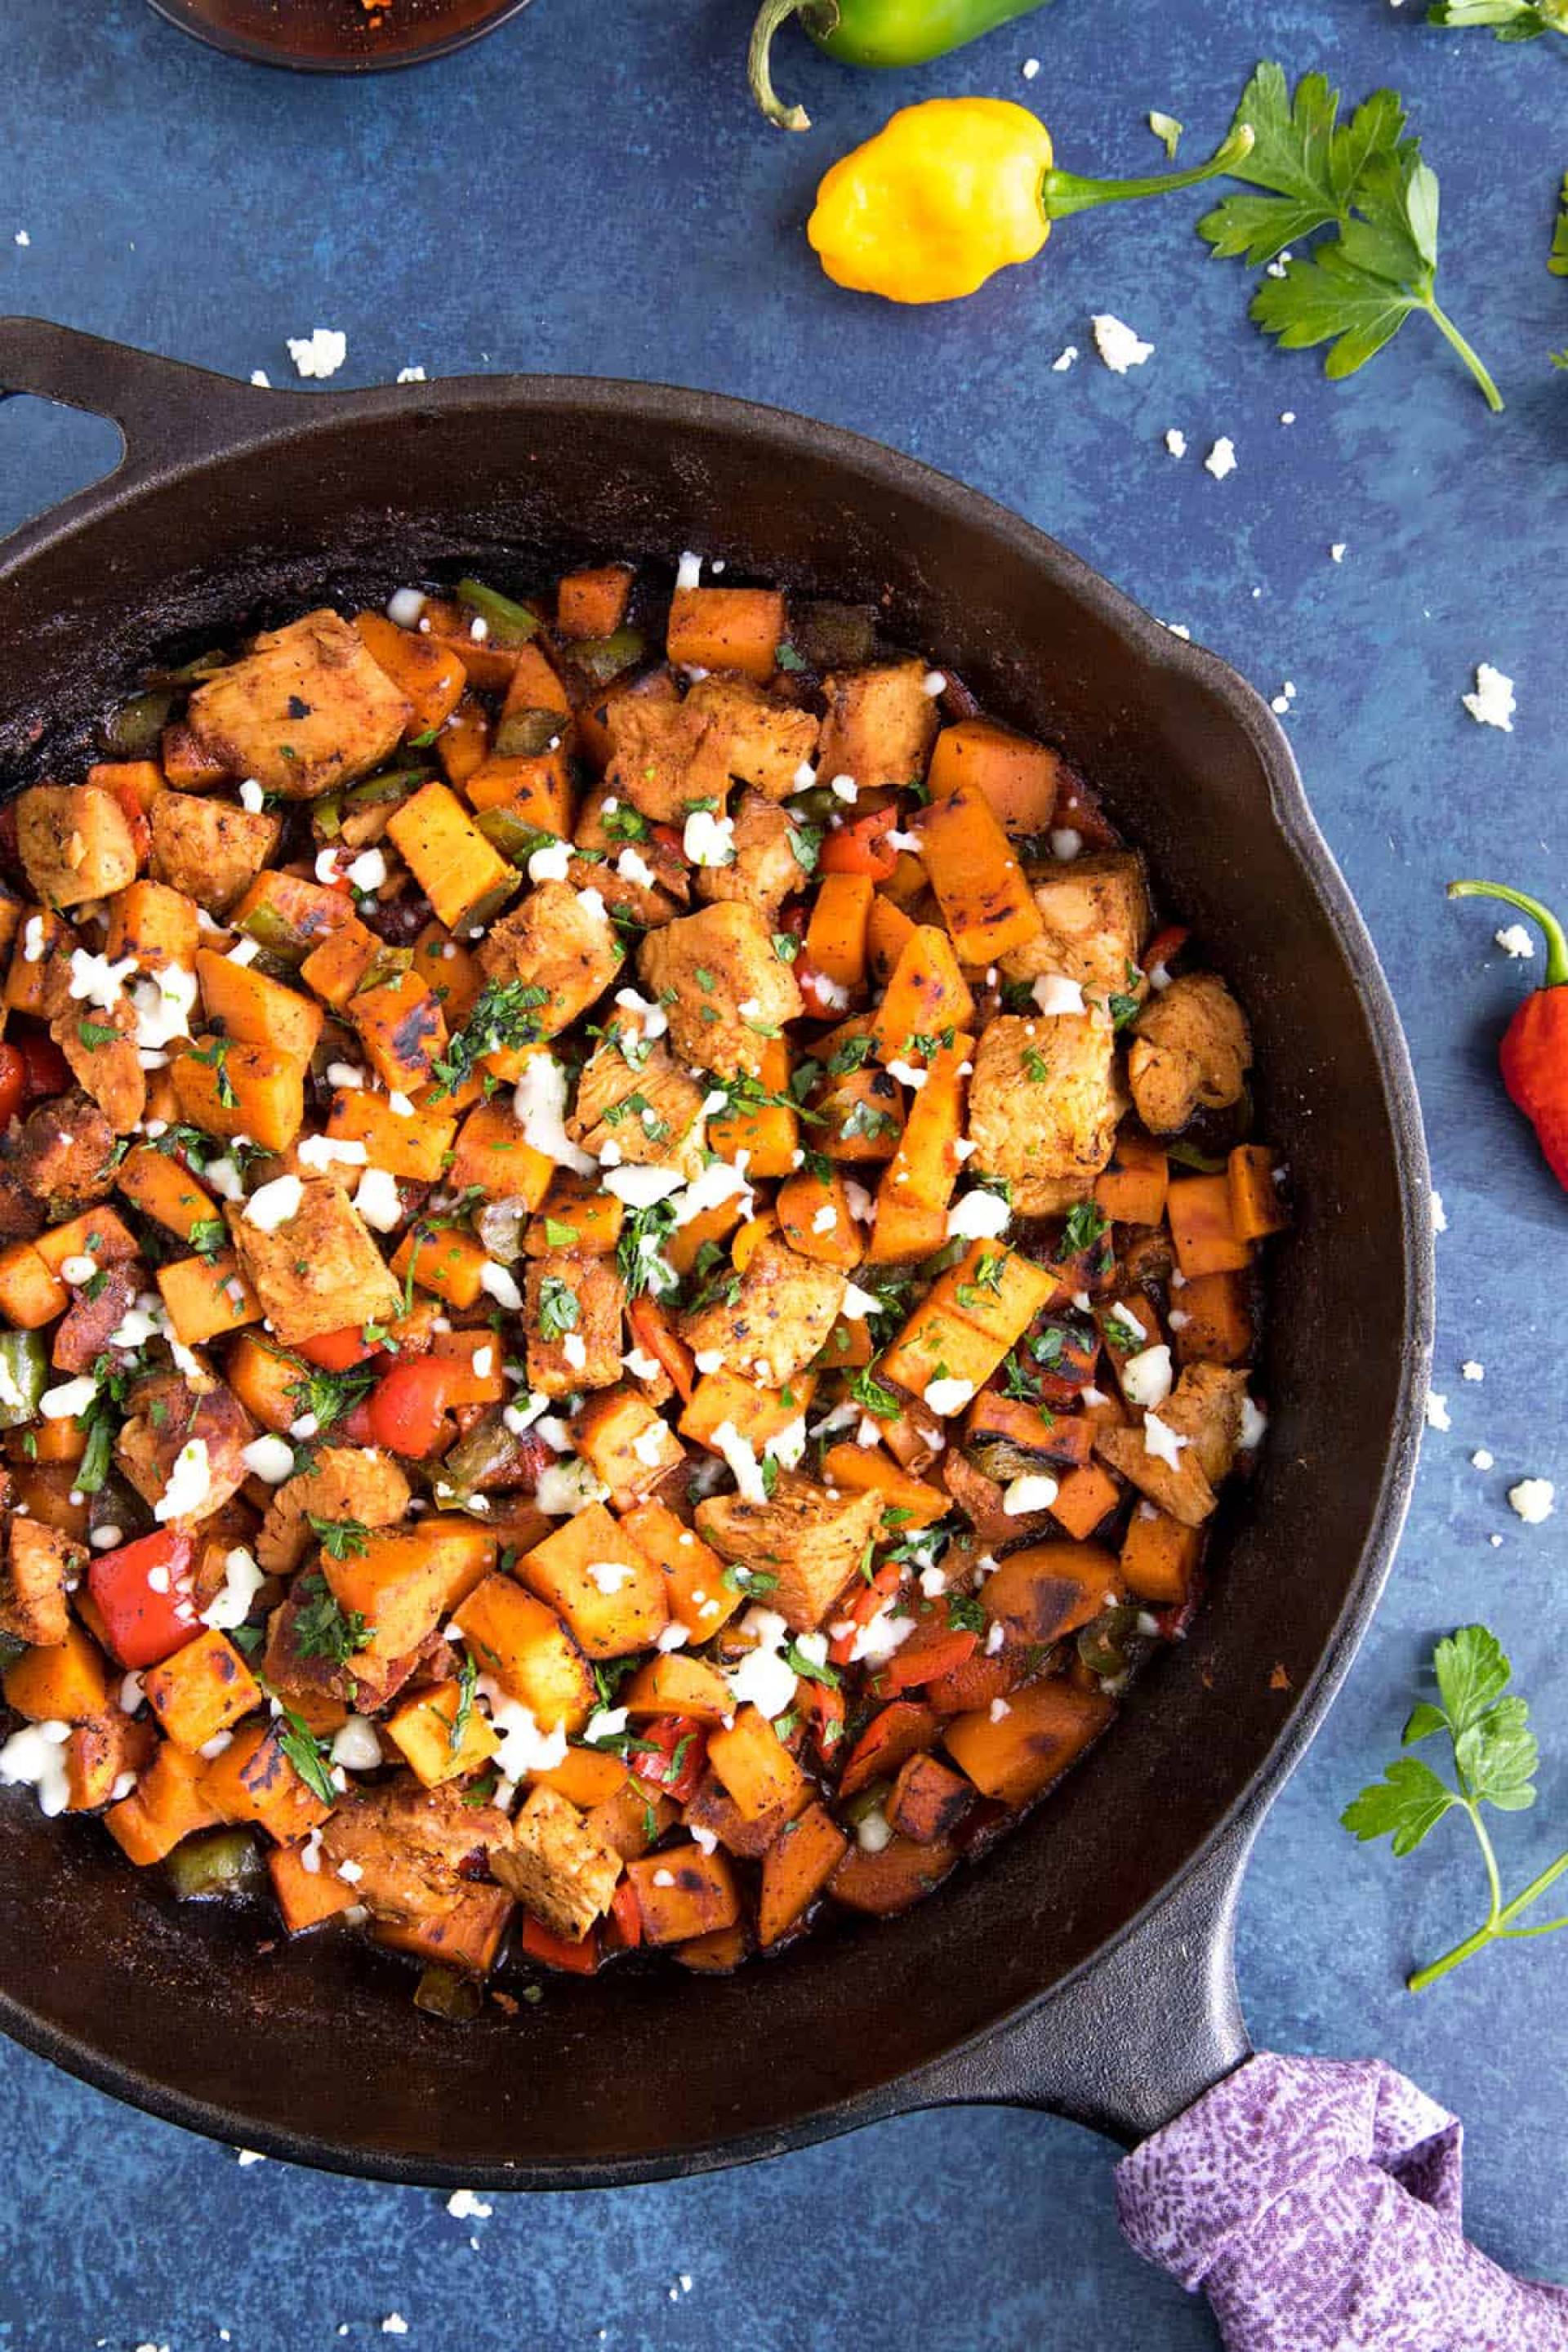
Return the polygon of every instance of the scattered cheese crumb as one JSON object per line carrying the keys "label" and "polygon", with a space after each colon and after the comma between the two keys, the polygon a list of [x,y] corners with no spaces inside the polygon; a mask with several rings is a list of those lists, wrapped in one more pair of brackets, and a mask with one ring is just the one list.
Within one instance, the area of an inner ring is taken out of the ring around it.
{"label": "scattered cheese crumb", "polygon": [[1512,719],[1516,706],[1513,680],[1489,663],[1483,662],[1476,667],[1476,689],[1460,697],[1463,706],[1479,723],[1509,732],[1512,731]]}
{"label": "scattered cheese crumb", "polygon": [[1494,934],[1495,942],[1510,960],[1531,960],[1534,953],[1534,941],[1531,934],[1523,923],[1515,923],[1496,930]]}
{"label": "scattered cheese crumb", "polygon": [[1437,1234],[1446,1233],[1449,1228],[1440,1192],[1434,1188],[1431,1192],[1431,1211],[1434,1232]]}
{"label": "scattered cheese crumb", "polygon": [[300,376],[304,379],[326,379],[335,373],[344,363],[347,351],[346,335],[339,331],[318,326],[309,337],[286,339],[289,356]]}
{"label": "scattered cheese crumb", "polygon": [[1058,373],[1068,372],[1079,357],[1079,347],[1068,344],[1052,363],[1052,372]]}
{"label": "scattered cheese crumb", "polygon": [[1187,453],[1187,444],[1184,433],[1178,428],[1173,427],[1167,430],[1164,436],[1164,443],[1169,454],[1179,459]]}
{"label": "scattered cheese crumb", "polygon": [[1222,480],[1237,469],[1237,460],[1234,441],[1228,436],[1219,436],[1204,460],[1205,468],[1215,480]]}
{"label": "scattered cheese crumb", "polygon": [[1468,1381],[1479,1382],[1484,1379],[1484,1365],[1474,1360],[1467,1360],[1460,1366],[1462,1379]]}
{"label": "scattered cheese crumb", "polygon": [[1452,1425],[1447,1408],[1446,1396],[1429,1390],[1426,1405],[1426,1419],[1428,1426],[1437,1432],[1448,1432]]}
{"label": "scattered cheese crumb", "polygon": [[1495,1458],[1489,1450],[1485,1448],[1479,1448],[1472,1454],[1470,1458],[1473,1466],[1481,1471],[1487,1471],[1495,1466]]}
{"label": "scattered cheese crumb", "polygon": [[1518,1517],[1529,1525],[1541,1524],[1552,1514],[1554,1504],[1554,1486],[1551,1481],[1531,1477],[1522,1480],[1508,1490],[1508,1501]]}
{"label": "scattered cheese crumb", "polygon": [[1130,327],[1111,314],[1095,314],[1091,320],[1098,352],[1103,363],[1113,373],[1125,373],[1131,367],[1143,365],[1154,352],[1154,344],[1141,340]]}

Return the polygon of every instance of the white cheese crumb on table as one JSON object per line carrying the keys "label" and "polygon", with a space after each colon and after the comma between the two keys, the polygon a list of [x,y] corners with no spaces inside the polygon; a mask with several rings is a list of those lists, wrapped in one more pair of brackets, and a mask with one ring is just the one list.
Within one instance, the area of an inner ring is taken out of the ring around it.
{"label": "white cheese crumb on table", "polygon": [[1476,689],[1460,697],[1463,706],[1478,723],[1509,732],[1513,731],[1512,719],[1517,706],[1513,680],[1489,663],[1482,662],[1476,667]]}
{"label": "white cheese crumb on table", "polygon": [[301,378],[323,380],[331,376],[344,364],[347,352],[346,334],[340,331],[317,326],[309,337],[286,339],[291,362]]}
{"label": "white cheese crumb on table", "polygon": [[1127,373],[1131,367],[1143,365],[1153,353],[1154,345],[1139,338],[1135,331],[1112,314],[1093,314],[1091,324],[1099,355],[1108,370],[1120,374]]}

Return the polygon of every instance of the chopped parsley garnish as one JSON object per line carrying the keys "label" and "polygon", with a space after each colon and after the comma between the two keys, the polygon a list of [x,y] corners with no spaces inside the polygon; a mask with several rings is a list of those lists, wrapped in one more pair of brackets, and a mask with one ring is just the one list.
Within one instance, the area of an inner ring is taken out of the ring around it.
{"label": "chopped parsley garnish", "polygon": [[293,1622],[293,1642],[300,1657],[321,1657],[340,1667],[369,1645],[372,1637],[365,1617],[358,1611],[344,1611],[321,1574],[313,1572],[300,1581],[299,1590],[302,1602]]}
{"label": "chopped parsley garnish", "polygon": [[313,1795],[323,1803],[334,1807],[340,1794],[330,1775],[330,1745],[316,1737],[301,1716],[286,1706],[278,1727],[278,1744],[298,1775]]}
{"label": "chopped parsley garnish", "polygon": [[308,1523],[329,1556],[338,1561],[365,1555],[369,1548],[370,1531],[366,1524],[352,1518],[334,1520],[306,1513]]}
{"label": "chopped parsley garnish", "polygon": [[727,1588],[754,1601],[763,1601],[776,1590],[779,1580],[778,1575],[770,1571],[748,1568],[737,1563],[730,1563],[721,1571],[721,1580]]}
{"label": "chopped parsley garnish", "polygon": [[214,1037],[206,1049],[193,1049],[189,1058],[214,1069],[217,1102],[222,1108],[233,1109],[238,1107],[239,1097],[226,1066],[227,1058],[233,1040],[226,1036]]}
{"label": "chopped parsley garnish", "polygon": [[517,1049],[538,1041],[541,1032],[534,1014],[549,999],[550,990],[538,984],[488,981],[464,1024],[448,1041],[444,1055],[432,1066],[436,1082],[430,1099],[437,1100],[462,1087],[489,1054]]}
{"label": "chopped parsley garnish", "polygon": [[79,1041],[90,1049],[115,1042],[120,1039],[121,1033],[115,1025],[97,1023],[84,1017],[77,1023]]}
{"label": "chopped parsley garnish", "polygon": [[784,1654],[786,1662],[801,1679],[817,1683],[835,1689],[840,1687],[841,1676],[836,1668],[825,1662],[820,1664],[803,1652],[798,1643],[793,1639],[786,1644]]}
{"label": "chopped parsley garnish", "polygon": [[539,1328],[542,1338],[548,1341],[559,1339],[576,1328],[581,1318],[580,1303],[574,1291],[560,1276],[545,1276],[541,1284],[539,1304]]}
{"label": "chopped parsley garnish", "polygon": [[870,1415],[879,1419],[895,1419],[902,1410],[900,1401],[893,1391],[874,1378],[870,1370],[867,1368],[857,1371],[847,1382],[847,1394]]}
{"label": "chopped parsley garnish", "polygon": [[974,1594],[953,1594],[947,1595],[947,1622],[950,1630],[970,1632],[979,1634],[986,1630],[987,1621],[982,1603]]}

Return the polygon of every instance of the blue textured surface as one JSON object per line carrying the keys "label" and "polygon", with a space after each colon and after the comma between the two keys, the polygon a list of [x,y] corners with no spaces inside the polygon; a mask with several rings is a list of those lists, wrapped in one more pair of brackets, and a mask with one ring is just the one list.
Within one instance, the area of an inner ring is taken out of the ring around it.
{"label": "blue textured surface", "polygon": [[[0,310],[38,312],[230,372],[291,378],[283,341],[324,322],[348,332],[347,383],[497,367],[641,375],[749,394],[853,425],[929,459],[1017,508],[1274,693],[1295,682],[1290,727],[1319,815],[1372,924],[1408,1025],[1451,1230],[1439,1244],[1439,1372],[1455,1426],[1431,1439],[1390,1594],[1326,1730],[1265,1828],[1242,1906],[1240,1977],[1255,2036],[1279,2049],[1387,2056],[1468,2118],[1471,2231],[1510,2265],[1568,2276],[1568,2207],[1559,2179],[1564,1948],[1548,1942],[1489,1958],[1417,2002],[1401,1990],[1403,1969],[1472,1925],[1480,1877],[1460,1824],[1405,1866],[1351,1847],[1334,1816],[1395,1740],[1412,1674],[1436,1631],[1485,1613],[1511,1649],[1550,1743],[1542,1808],[1502,1831],[1515,1884],[1555,1849],[1568,1814],[1568,1654],[1554,1603],[1563,1520],[1525,1529],[1503,1497],[1523,1473],[1567,1479],[1560,1196],[1490,1076],[1489,1049],[1522,981],[1491,947],[1492,918],[1443,906],[1442,882],[1478,866],[1563,898],[1561,599],[1566,384],[1545,362],[1568,339],[1568,289],[1546,275],[1568,58],[1436,34],[1377,0],[1283,0],[1267,12],[1269,47],[1295,71],[1321,65],[1356,96],[1384,80],[1402,87],[1444,183],[1447,300],[1501,381],[1510,406],[1497,421],[1421,321],[1354,383],[1328,386],[1312,355],[1277,355],[1247,323],[1240,268],[1210,262],[1190,231],[1200,200],[1071,223],[1038,264],[953,309],[900,314],[827,288],[797,232],[820,166],[910,97],[971,90],[1031,98],[1079,168],[1152,168],[1146,111],[1163,107],[1212,144],[1258,52],[1252,0],[1063,0],[948,63],[895,81],[839,72],[788,39],[779,74],[818,117],[811,141],[770,136],[747,114],[739,75],[746,0],[543,0],[495,40],[439,67],[361,85],[299,81],[227,63],[179,38],[134,0],[6,0],[0,136]],[[1152,2348],[1212,2345],[1207,2316],[1121,2247],[1110,2211],[1109,2151],[1065,2125],[980,2110],[911,2119],[740,2176],[510,2207],[461,2226],[430,2197],[236,2163],[233,2156],[132,2114],[5,2047],[0,2071],[11,2158],[0,2218],[0,2345],[60,2351],[232,2342],[247,2352],[372,2341],[395,2309],[413,2346],[903,2346],[914,2327],[931,2344],[1046,2352],[1125,2338]],[[0,527],[8,527],[111,462],[108,429],[17,403],[0,410]],[[1514,736],[1477,728],[1458,700],[1484,658],[1520,682]],[[1117,378],[1093,359],[1088,315],[1106,309],[1155,343],[1148,366]],[[1235,438],[1239,470],[1216,483],[1199,460],[1218,433]],[[1066,374],[1048,363],[1071,341],[1087,355]]]}

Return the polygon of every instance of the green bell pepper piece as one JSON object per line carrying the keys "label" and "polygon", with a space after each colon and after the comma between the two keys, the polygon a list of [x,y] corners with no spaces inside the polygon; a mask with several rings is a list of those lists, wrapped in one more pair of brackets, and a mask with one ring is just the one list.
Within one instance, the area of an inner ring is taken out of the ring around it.
{"label": "green bell pepper piece", "polygon": [[0,1377],[0,1429],[25,1427],[36,1418],[39,1402],[48,1382],[48,1362],[45,1339],[39,1331],[0,1331],[0,1364],[8,1377]]}

